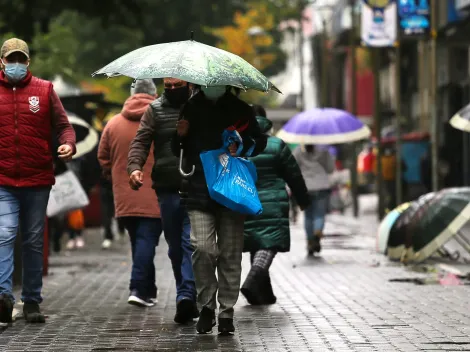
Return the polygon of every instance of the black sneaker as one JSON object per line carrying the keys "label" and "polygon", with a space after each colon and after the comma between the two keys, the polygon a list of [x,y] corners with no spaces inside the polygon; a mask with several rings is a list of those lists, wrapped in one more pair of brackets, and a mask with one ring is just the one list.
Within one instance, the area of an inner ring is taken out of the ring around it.
{"label": "black sneaker", "polygon": [[12,299],[7,295],[5,294],[1,294],[0,297],[0,323],[7,324],[13,323],[12,322],[12,318],[13,308],[14,304]]}
{"label": "black sneaker", "polygon": [[313,245],[312,249],[314,253],[320,253],[321,251],[321,238],[318,236],[314,236],[313,241]]}
{"label": "black sneaker", "polygon": [[29,303],[25,302],[23,308],[23,314],[26,321],[26,322],[33,323],[45,323],[45,317],[41,312],[38,303]]}
{"label": "black sneaker", "polygon": [[185,324],[192,321],[193,319],[198,317],[199,313],[195,302],[187,298],[183,299],[177,303],[177,310],[174,319],[175,322],[179,324]]}
{"label": "black sneaker", "polygon": [[220,335],[230,335],[234,333],[235,332],[235,328],[233,323],[233,319],[229,318],[219,318],[218,326],[218,330]]}
{"label": "black sneaker", "polygon": [[210,309],[206,307],[203,307],[200,313],[200,316],[196,326],[196,329],[199,334],[205,334],[210,333],[212,332],[212,328],[216,325],[215,312],[215,311]]}
{"label": "black sneaker", "polygon": [[141,296],[136,290],[132,290],[130,295],[128,299],[129,304],[141,307],[150,307],[155,306],[155,305],[154,301],[150,298]]}

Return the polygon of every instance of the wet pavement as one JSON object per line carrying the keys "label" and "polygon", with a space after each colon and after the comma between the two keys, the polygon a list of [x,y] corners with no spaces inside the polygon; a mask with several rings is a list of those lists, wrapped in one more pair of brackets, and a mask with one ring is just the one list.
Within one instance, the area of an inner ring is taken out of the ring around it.
{"label": "wet pavement", "polygon": [[[300,224],[293,227],[292,252],[276,256],[272,270],[272,281],[279,303],[269,307],[250,307],[241,296],[236,308],[236,334],[232,337],[220,337],[215,334],[202,336],[196,335],[194,325],[178,326],[172,321],[175,310],[175,292],[170,263],[166,256],[166,245],[161,241],[156,260],[159,303],[154,308],[142,309],[127,304],[130,255],[126,239],[117,242],[112,250],[106,251],[99,250],[101,237],[98,231],[88,231],[87,238],[89,244],[88,249],[51,257],[51,274],[45,281],[43,310],[49,315],[45,325],[27,325],[20,317],[11,327],[0,333],[0,351],[55,351],[59,352],[112,351],[245,351],[250,352],[319,351],[470,351],[470,286],[417,285],[405,283],[391,283],[388,279],[416,275],[374,253],[376,223],[372,218],[359,222],[348,217],[334,216],[329,218],[323,252],[320,258],[308,259],[305,255],[303,232]],[[244,257],[244,276],[250,262]]]}

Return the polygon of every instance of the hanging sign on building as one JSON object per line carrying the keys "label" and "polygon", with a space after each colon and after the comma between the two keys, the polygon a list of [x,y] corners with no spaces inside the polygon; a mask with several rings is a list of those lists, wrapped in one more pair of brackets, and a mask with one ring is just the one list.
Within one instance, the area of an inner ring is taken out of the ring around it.
{"label": "hanging sign on building", "polygon": [[430,30],[430,7],[429,0],[398,0],[398,11],[400,31],[402,38],[412,37],[421,38],[427,36]]}
{"label": "hanging sign on building", "polygon": [[361,5],[361,38],[364,45],[374,47],[393,47],[397,39],[397,4],[395,0],[362,0]]}

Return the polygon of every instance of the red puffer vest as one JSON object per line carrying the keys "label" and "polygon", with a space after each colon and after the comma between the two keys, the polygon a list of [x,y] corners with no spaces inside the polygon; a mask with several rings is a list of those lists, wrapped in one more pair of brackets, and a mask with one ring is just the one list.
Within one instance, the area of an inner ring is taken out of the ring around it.
{"label": "red puffer vest", "polygon": [[52,152],[51,148],[52,140],[52,127],[50,107],[50,99],[52,88],[52,83],[32,76],[29,70],[26,77],[14,87],[5,79],[3,70],[0,74],[0,186],[25,187],[46,186],[53,185],[55,181],[53,170]]}

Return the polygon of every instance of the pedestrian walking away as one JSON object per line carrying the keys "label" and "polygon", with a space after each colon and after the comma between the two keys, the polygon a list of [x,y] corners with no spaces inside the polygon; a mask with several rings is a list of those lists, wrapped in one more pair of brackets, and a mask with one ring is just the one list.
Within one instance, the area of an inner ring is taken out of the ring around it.
{"label": "pedestrian walking away", "polygon": [[251,269],[240,291],[251,305],[273,304],[277,301],[272,288],[269,269],[275,256],[278,252],[288,252],[290,248],[289,199],[286,188],[286,183],[289,187],[292,195],[302,210],[306,209],[310,204],[307,188],[299,167],[289,148],[281,139],[269,135],[273,123],[267,118],[264,108],[260,106],[254,106],[253,108],[262,132],[268,136],[267,148],[259,155],[251,159],[258,169],[258,181],[256,185],[263,208],[263,213],[255,217],[248,217],[245,222],[244,252],[251,252]]}
{"label": "pedestrian walking away", "polygon": [[[129,304],[145,307],[153,306],[157,301],[157,292],[154,261],[155,249],[162,231],[162,224],[156,194],[152,191],[150,183],[146,183],[137,191],[132,190],[128,184],[128,176],[126,170],[129,147],[139,127],[142,116],[156,97],[156,88],[152,80],[139,80],[131,91],[132,95],[127,99],[120,114],[116,115],[107,123],[102,135],[98,151],[98,158],[103,170],[103,177],[112,183],[112,191],[114,195],[115,215],[123,224],[128,231],[131,243],[132,257],[132,269],[129,289],[130,293],[128,300]],[[154,163],[151,151],[151,158],[142,165],[142,171],[147,172],[152,169]]]}
{"label": "pedestrian walking away", "polygon": [[[254,157],[266,148],[267,137],[262,134],[251,107],[233,94],[230,88],[220,87],[200,88],[194,85],[194,94],[182,110],[177,130],[171,145],[176,156],[180,154],[181,144],[185,154],[185,170],[195,164],[195,172],[189,179],[183,179],[182,198],[188,209],[191,222],[191,242],[195,248],[192,259],[198,295],[198,307],[202,310],[196,328],[199,333],[209,333],[215,325],[216,295],[219,303],[218,329],[221,334],[233,333],[235,329],[233,323],[234,308],[239,295],[243,241],[244,215],[232,211],[218,204],[210,198],[200,156],[201,152],[220,149],[223,145],[222,134],[226,128],[242,126],[238,131],[243,141],[242,157],[252,148]],[[238,146],[234,144],[229,147],[232,155],[236,154]]]}
{"label": "pedestrian walking away", "polygon": [[[20,227],[23,244],[23,283],[21,299],[24,303],[23,309],[25,320],[32,323],[45,323],[45,317],[40,311],[43,265],[43,239],[47,206],[51,187],[54,183],[53,154],[57,153],[62,160],[69,161],[75,153],[75,132],[69,122],[64,109],[51,83],[33,76],[29,70],[30,59],[28,45],[22,40],[13,38],[4,42],[1,48],[0,96],[2,103],[0,107],[1,121],[0,136],[0,323],[11,323],[14,300],[12,289],[13,257],[15,238]],[[57,134],[60,146],[57,151],[52,149],[53,131]]]}
{"label": "pedestrian walking away", "polygon": [[177,310],[174,318],[175,322],[183,324],[193,320],[199,316],[196,304],[196,292],[195,281],[191,261],[193,251],[190,242],[190,222],[186,209],[181,205],[180,196],[181,175],[178,170],[178,159],[171,153],[171,140],[175,132],[181,106],[189,99],[189,87],[187,82],[169,78],[164,78],[164,84],[165,90],[159,98],[153,101],[145,112],[140,122],[140,126],[135,137],[130,146],[129,151],[127,168],[130,184],[133,189],[140,189],[145,183],[150,184],[144,178],[147,173],[142,169],[148,157],[153,142],[154,164],[152,171],[152,185],[158,197],[165,238],[169,246],[168,255],[171,261],[176,285],[176,296]]}
{"label": "pedestrian walking away", "polygon": [[301,171],[307,187],[311,201],[310,205],[305,211],[305,228],[307,239],[307,247],[308,255],[312,255],[321,251],[321,240],[325,223],[325,219],[328,206],[330,191],[330,185],[329,176],[334,170],[334,161],[328,150],[311,145],[297,147],[294,151],[293,154],[296,159]]}

